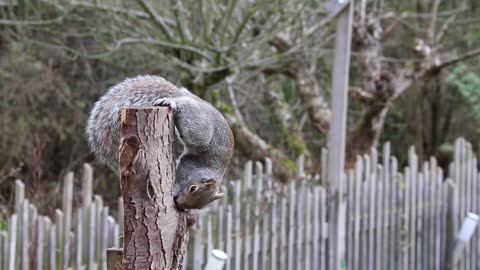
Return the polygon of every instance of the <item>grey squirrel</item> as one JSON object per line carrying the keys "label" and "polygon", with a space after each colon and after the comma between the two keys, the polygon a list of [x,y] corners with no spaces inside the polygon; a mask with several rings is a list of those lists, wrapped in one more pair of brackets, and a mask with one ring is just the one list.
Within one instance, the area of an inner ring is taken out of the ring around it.
{"label": "grey squirrel", "polygon": [[86,129],[87,139],[90,147],[100,162],[109,166],[112,170],[117,171],[119,166],[118,153],[120,142],[120,117],[121,109],[127,107],[137,107],[168,106],[173,110],[176,129],[184,148],[183,152],[177,161],[175,190],[173,195],[177,206],[182,209],[200,209],[216,199],[222,198],[223,194],[217,192],[233,153],[233,136],[230,128],[222,114],[210,104],[196,96],[186,89],[177,87],[160,76],[150,76],[146,75],[127,79],[109,89],[95,104],[90,114]]}

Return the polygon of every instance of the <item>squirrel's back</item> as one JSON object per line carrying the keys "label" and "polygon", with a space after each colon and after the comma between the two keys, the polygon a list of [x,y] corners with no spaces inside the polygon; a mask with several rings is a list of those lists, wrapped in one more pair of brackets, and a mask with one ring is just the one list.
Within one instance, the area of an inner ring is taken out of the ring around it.
{"label": "squirrel's back", "polygon": [[87,140],[92,150],[100,161],[110,166],[113,170],[117,171],[118,157],[118,149],[120,137],[119,133],[120,125],[120,117],[121,109],[127,107],[147,107],[152,106],[154,102],[160,98],[169,97],[190,96],[198,98],[186,89],[177,87],[160,76],[152,76],[146,75],[127,79],[122,82],[111,87],[95,104],[89,117],[86,129]]}

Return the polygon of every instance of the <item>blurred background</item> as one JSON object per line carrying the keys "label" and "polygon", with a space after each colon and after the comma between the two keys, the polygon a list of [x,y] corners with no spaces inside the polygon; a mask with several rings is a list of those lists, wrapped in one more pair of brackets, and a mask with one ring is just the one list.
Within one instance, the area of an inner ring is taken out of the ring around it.
{"label": "blurred background", "polygon": [[[321,148],[326,146],[326,139],[330,125],[330,93],[336,18],[330,15],[326,1],[308,0],[185,0],[181,1],[115,0],[96,1],[78,0],[0,0],[0,221],[13,203],[13,183],[18,177],[25,182],[27,195],[41,209],[52,210],[61,198],[58,184],[68,170],[79,170],[84,162],[92,162],[95,167],[94,192],[103,196],[108,204],[119,197],[117,177],[106,168],[96,163],[86,144],[84,131],[88,114],[94,103],[108,88],[126,78],[142,74],[160,75],[178,85],[186,87],[221,110],[231,125],[235,136],[236,150],[227,179],[238,178],[246,160],[272,158],[275,174],[282,179],[295,173],[295,158],[304,154],[307,173],[320,174]],[[356,157],[387,141],[392,142],[392,154],[398,157],[401,165],[407,162],[407,146],[414,145],[421,161],[434,155],[444,167],[452,158],[453,140],[461,135],[471,142],[476,150],[480,128],[480,3],[474,0],[357,0],[355,6],[350,74],[347,141],[347,166],[352,167]]]}

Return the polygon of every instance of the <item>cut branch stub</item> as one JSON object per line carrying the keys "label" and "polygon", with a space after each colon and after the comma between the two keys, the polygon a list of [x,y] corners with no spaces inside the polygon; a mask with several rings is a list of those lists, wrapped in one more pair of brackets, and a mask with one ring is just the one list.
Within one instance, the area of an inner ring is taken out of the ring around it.
{"label": "cut branch stub", "polygon": [[165,107],[156,107],[152,108],[127,108],[122,110],[121,119],[120,172],[125,215],[124,228],[123,264],[125,269],[180,269],[188,240],[188,231],[191,224],[191,219],[188,213],[176,209],[172,194],[175,178],[175,164],[173,151],[174,129],[173,115],[170,109]]}

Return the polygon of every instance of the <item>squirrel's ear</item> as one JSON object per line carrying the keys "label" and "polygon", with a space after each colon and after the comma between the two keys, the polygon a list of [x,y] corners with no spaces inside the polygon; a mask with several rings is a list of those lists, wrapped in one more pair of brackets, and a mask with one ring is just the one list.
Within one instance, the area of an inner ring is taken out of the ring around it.
{"label": "squirrel's ear", "polygon": [[217,180],[215,179],[206,179],[202,180],[202,184],[203,182],[207,187],[212,188],[216,187],[217,183]]}
{"label": "squirrel's ear", "polygon": [[224,197],[224,193],[218,193],[216,194],[215,194],[214,198],[211,200],[213,201]]}

